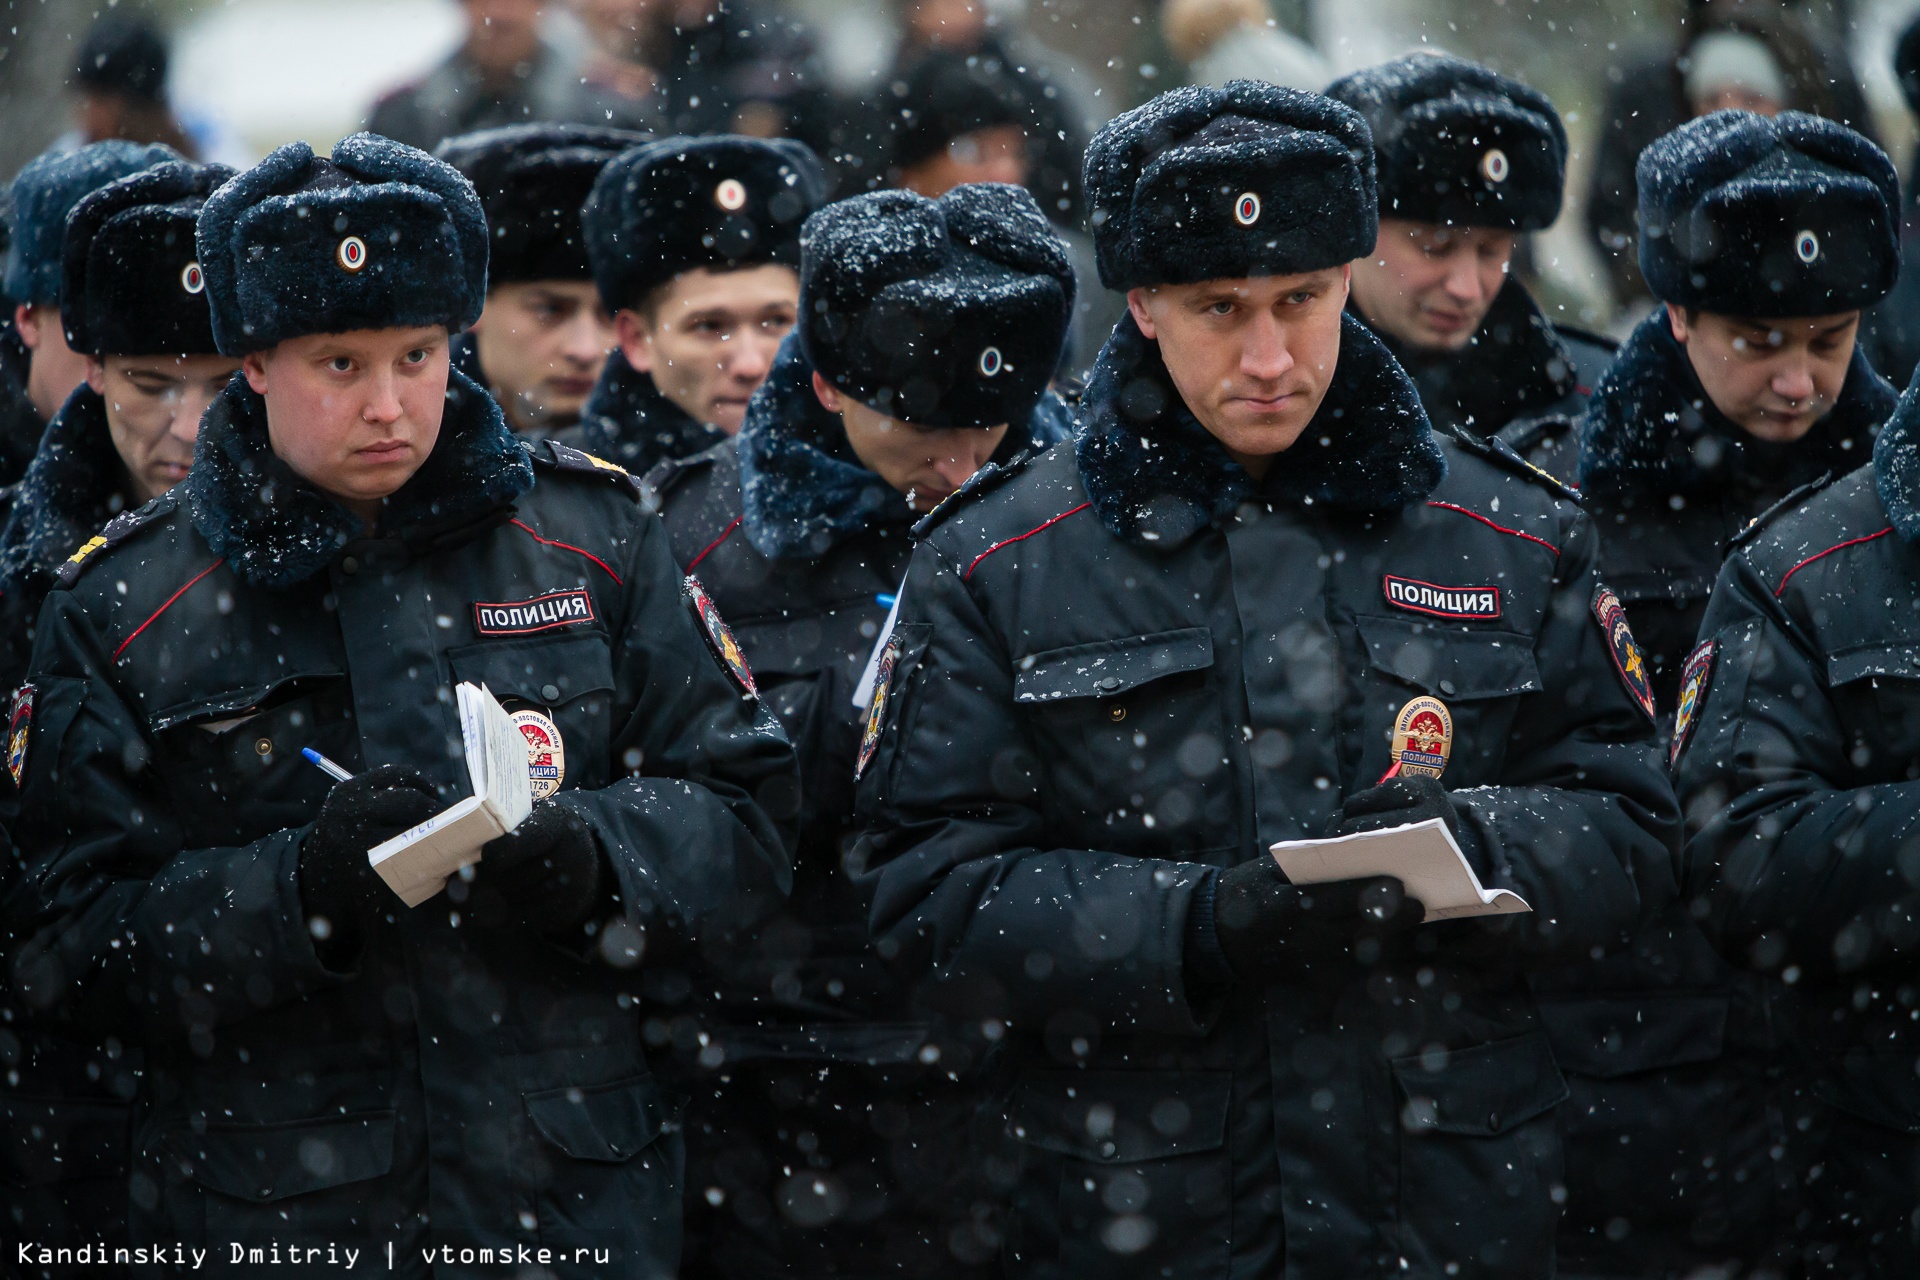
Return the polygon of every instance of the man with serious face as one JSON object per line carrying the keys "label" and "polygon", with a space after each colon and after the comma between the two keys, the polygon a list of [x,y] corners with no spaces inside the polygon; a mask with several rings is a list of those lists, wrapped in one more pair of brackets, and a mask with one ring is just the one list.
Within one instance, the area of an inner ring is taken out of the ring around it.
{"label": "man with serious face", "polygon": [[617,350],[609,360],[576,428],[562,435],[563,441],[643,474],[661,459],[692,456],[739,432],[751,397],[770,372],[778,346],[797,320],[799,229],[824,198],[825,178],[813,153],[797,142],[732,136],[661,139],[628,152],[603,170],[582,215],[601,303],[614,317]]}
{"label": "man with serious face", "polygon": [[[926,1001],[1001,1037],[1008,1127],[1021,1152],[1004,1260],[1015,1277],[1550,1275],[1559,1153],[1554,1111],[1566,1092],[1522,972],[1617,947],[1671,890],[1675,809],[1659,760],[1637,650],[1596,574],[1594,530],[1566,490],[1484,444],[1437,439],[1403,370],[1347,308],[1351,262],[1375,244],[1374,142],[1357,112],[1319,95],[1238,81],[1175,91],[1116,119],[1093,140],[1086,167],[1102,277],[1130,306],[1095,366],[1072,442],[984,475],[922,522],[891,635],[877,664],[866,736],[856,762],[863,835],[847,862],[870,895],[877,953],[926,984]],[[1267,850],[1276,840],[1354,834],[1428,819],[1445,824],[1482,883],[1517,891],[1531,913],[1423,924],[1424,907],[1393,877],[1292,885]],[[1443,776],[1390,776],[1389,729],[1418,696],[1450,707],[1452,761]]]}
{"label": "man with serious face", "polygon": [[[678,1261],[680,1154],[630,1006],[636,965],[671,966],[719,920],[743,929],[778,905],[791,874],[779,823],[798,803],[792,755],[711,610],[689,609],[662,530],[619,468],[553,444],[516,439],[485,390],[449,367],[448,339],[481,311],[488,247],[480,203],[464,176],[422,152],[360,133],[323,158],[294,143],[222,186],[200,212],[195,240],[218,349],[242,368],[204,416],[192,471],[158,499],[117,518],[67,560],[42,612],[29,679],[13,702],[10,767],[21,788],[22,889],[7,900],[17,983],[28,999],[101,1031],[140,1031],[147,1066],[132,1147],[133,1234],[201,1247],[233,1240],[393,1242],[398,1251],[594,1247],[557,1275],[672,1275]],[[485,685],[540,754],[531,813],[419,908],[406,907],[372,867],[368,851],[470,794],[455,685]],[[311,747],[351,775],[339,782],[301,758]]]}
{"label": "man with serious face", "polygon": [[1509,269],[1520,235],[1550,228],[1562,207],[1568,141],[1556,110],[1544,94],[1487,68],[1454,57],[1416,54],[1342,77],[1326,91],[1366,117],[1376,144],[1380,231],[1372,251],[1354,262],[1351,309],[1374,330],[1413,378],[1434,426],[1489,437],[1512,421],[1555,411],[1577,412],[1611,359],[1613,342],[1548,320]]}

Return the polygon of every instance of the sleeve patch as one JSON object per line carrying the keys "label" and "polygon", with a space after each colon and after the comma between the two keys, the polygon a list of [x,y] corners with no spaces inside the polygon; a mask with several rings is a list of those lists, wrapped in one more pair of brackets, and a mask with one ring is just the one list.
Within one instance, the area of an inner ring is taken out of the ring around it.
{"label": "sleeve patch", "polygon": [[713,654],[746,697],[757,699],[759,695],[755,679],[733,634],[722,618],[706,590],[696,577],[689,575],[684,579],[684,593],[688,606]]}
{"label": "sleeve patch", "polygon": [[7,754],[7,767],[16,788],[21,786],[25,771],[35,696],[35,686],[27,682],[14,692],[11,705]]}
{"label": "sleeve patch", "polygon": [[1604,585],[1596,586],[1591,602],[1591,610],[1606,639],[1615,668],[1629,695],[1650,720],[1658,719],[1646,661],[1640,648],[1632,635],[1624,608],[1615,593]]}
{"label": "sleeve patch", "polygon": [[1699,644],[1688,656],[1683,666],[1672,741],[1669,750],[1669,767],[1676,765],[1698,723],[1700,710],[1709,692],[1718,649],[1718,640],[1710,639]]}
{"label": "sleeve patch", "polygon": [[862,740],[856,760],[855,777],[859,781],[873,760],[883,735],[893,676],[902,648],[899,636],[891,636],[880,656],[876,669]]}

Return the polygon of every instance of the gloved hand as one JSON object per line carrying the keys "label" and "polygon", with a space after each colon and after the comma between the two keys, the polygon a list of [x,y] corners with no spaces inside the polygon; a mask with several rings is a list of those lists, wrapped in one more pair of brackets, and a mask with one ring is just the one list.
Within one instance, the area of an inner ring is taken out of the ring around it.
{"label": "gloved hand", "polygon": [[319,920],[326,920],[326,928],[314,930],[324,958],[349,956],[358,949],[365,921],[398,900],[368,862],[368,850],[431,817],[441,806],[430,783],[414,771],[387,764],[334,785],[300,848],[297,871],[298,891],[311,928]]}
{"label": "gloved hand", "polygon": [[598,843],[586,821],[566,805],[548,802],[537,805],[515,830],[484,845],[470,899],[475,923],[483,927],[524,929],[541,933],[555,933],[586,924],[602,902],[603,862]]}
{"label": "gloved hand", "polygon": [[1465,847],[1459,815],[1440,779],[1424,776],[1396,776],[1372,788],[1356,792],[1346,800],[1336,834],[1345,835],[1406,825],[1434,818],[1442,818],[1458,843]]}
{"label": "gloved hand", "polygon": [[1420,924],[1425,906],[1407,895],[1397,877],[1377,877],[1302,885],[1290,884],[1271,857],[1260,857],[1217,873],[1214,903],[1214,927],[1221,951],[1238,980],[1263,984],[1275,982],[1315,965],[1328,966],[1341,963],[1358,942],[1405,932]]}

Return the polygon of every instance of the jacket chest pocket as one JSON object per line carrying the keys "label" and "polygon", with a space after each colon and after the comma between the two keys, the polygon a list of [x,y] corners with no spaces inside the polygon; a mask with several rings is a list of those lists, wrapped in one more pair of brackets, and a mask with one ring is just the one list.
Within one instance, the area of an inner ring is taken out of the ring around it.
{"label": "jacket chest pocket", "polygon": [[[597,789],[610,782],[611,699],[614,687],[608,638],[597,633],[576,631],[568,634],[477,644],[448,652],[452,680],[485,685],[510,713],[526,711],[550,721],[558,743],[542,742],[548,727],[535,719],[520,726],[529,739],[530,767],[557,770],[559,788]],[[542,777],[536,774],[536,795],[540,794]],[[552,757],[545,763],[534,756]]]}
{"label": "jacket chest pocket", "polygon": [[190,847],[244,842],[264,831],[307,822],[331,786],[326,776],[302,759],[301,748],[311,747],[353,770],[361,760],[348,680],[338,671],[313,671],[223,692],[156,712],[148,721],[159,747],[155,766],[176,809],[190,827]]}
{"label": "jacket chest pocket", "polygon": [[1521,696],[1543,688],[1530,637],[1514,632],[1466,629],[1391,617],[1362,616],[1355,619],[1368,658],[1366,737],[1362,744],[1361,776],[1369,781],[1384,772],[1390,760],[1390,732],[1399,709],[1415,694],[1428,694],[1446,703],[1453,721],[1454,735],[1446,780],[1450,787],[1470,786],[1499,776],[1506,742]]}
{"label": "jacket chest pocket", "polygon": [[[1145,854],[1193,846],[1201,822],[1214,829],[1231,824],[1236,813],[1218,775],[1226,767],[1227,749],[1219,696],[1211,676],[1214,654],[1211,632],[1205,628],[1191,628],[1077,645],[1033,654],[1015,663],[1015,703],[1025,710],[1054,814],[1068,816],[1077,829],[1057,834],[1121,852]],[[1209,814],[1208,805],[1228,805],[1222,814]]]}
{"label": "jacket chest pocket", "polygon": [[1837,653],[1827,659],[1827,678],[1843,724],[1869,727],[1859,740],[1841,743],[1842,750],[1853,754],[1864,748],[1870,755],[1861,765],[1878,777],[1913,776],[1920,767],[1920,643],[1855,648]]}

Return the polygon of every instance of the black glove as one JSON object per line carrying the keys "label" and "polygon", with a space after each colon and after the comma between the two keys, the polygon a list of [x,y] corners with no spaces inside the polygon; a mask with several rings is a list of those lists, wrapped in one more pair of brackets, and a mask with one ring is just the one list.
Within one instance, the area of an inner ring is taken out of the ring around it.
{"label": "black glove", "polygon": [[495,928],[520,928],[541,933],[555,933],[586,924],[602,904],[602,859],[598,843],[586,821],[568,806],[545,802],[536,806],[514,831],[485,844],[475,874],[470,906],[477,925]]}
{"label": "black glove", "polygon": [[1312,966],[1341,963],[1358,943],[1409,931],[1422,921],[1425,906],[1407,895],[1397,877],[1377,877],[1302,885],[1289,884],[1273,859],[1263,856],[1217,873],[1213,906],[1214,928],[1220,950],[1236,979],[1263,984],[1276,982]]}
{"label": "black glove", "polygon": [[1458,843],[1465,847],[1458,813],[1440,779],[1416,775],[1391,778],[1372,788],[1356,792],[1346,800],[1336,834],[1341,836],[1411,824],[1433,818],[1442,818]]}
{"label": "black glove", "polygon": [[299,895],[323,959],[329,962],[352,955],[358,948],[365,921],[398,900],[368,862],[367,851],[433,816],[441,806],[430,783],[414,771],[387,764],[334,785],[300,848],[297,873]]}

